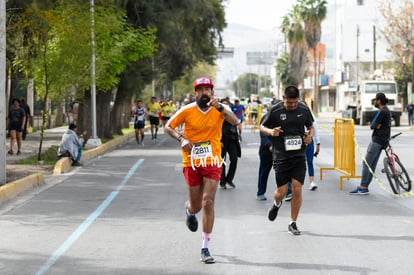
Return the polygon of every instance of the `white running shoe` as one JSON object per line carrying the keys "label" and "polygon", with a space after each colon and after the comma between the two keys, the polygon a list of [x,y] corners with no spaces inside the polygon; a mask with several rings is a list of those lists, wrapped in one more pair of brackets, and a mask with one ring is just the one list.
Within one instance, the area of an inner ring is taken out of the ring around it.
{"label": "white running shoe", "polygon": [[318,187],[318,185],[316,183],[312,182],[311,182],[309,186],[309,190],[312,190],[313,191],[317,189]]}

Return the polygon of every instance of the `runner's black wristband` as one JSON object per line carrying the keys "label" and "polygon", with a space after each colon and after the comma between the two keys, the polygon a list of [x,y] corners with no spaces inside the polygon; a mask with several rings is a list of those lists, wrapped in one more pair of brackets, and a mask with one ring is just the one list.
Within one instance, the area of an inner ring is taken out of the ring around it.
{"label": "runner's black wristband", "polygon": [[181,143],[182,143],[182,141],[186,138],[181,134],[180,134],[177,140]]}
{"label": "runner's black wristband", "polygon": [[219,112],[222,112],[224,108],[223,107],[221,104],[220,107],[216,108]]}

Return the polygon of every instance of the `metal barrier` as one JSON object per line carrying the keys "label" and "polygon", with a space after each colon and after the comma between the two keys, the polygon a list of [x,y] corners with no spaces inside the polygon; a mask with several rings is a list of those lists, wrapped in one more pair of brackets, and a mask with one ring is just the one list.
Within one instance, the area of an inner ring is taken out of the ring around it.
{"label": "metal barrier", "polygon": [[342,190],[343,184],[343,179],[346,178],[349,180],[351,178],[361,178],[361,176],[357,176],[355,172],[355,154],[354,131],[354,123],[353,119],[335,118],[334,137],[334,167],[326,168],[320,168],[320,178],[322,181],[322,174],[323,170],[335,170],[345,175],[340,176],[340,190]]}

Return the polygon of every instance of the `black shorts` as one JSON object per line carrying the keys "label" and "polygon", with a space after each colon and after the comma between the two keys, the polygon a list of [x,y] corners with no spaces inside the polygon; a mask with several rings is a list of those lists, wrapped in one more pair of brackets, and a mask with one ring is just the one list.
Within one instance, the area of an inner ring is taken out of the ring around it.
{"label": "black shorts", "polygon": [[145,128],[145,124],[134,124],[134,129],[141,129]]}
{"label": "black shorts", "polygon": [[276,161],[272,164],[275,170],[275,175],[276,183],[278,187],[282,186],[291,181],[292,177],[298,181],[303,185],[306,174],[306,158],[298,157],[282,161]]}
{"label": "black shorts", "polygon": [[22,131],[22,125],[20,124],[11,123],[10,125],[9,123],[9,131],[23,132]]}
{"label": "black shorts", "polygon": [[151,125],[159,125],[159,117],[150,116],[149,118],[150,124]]}
{"label": "black shorts", "polygon": [[171,117],[163,116],[160,118],[164,121],[168,121],[170,118]]}

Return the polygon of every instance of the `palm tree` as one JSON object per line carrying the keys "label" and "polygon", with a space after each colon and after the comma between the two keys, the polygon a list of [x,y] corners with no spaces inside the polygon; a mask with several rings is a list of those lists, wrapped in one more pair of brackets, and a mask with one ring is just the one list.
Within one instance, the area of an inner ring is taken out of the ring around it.
{"label": "palm tree", "polygon": [[313,109],[314,113],[318,113],[318,97],[317,76],[316,49],[317,45],[320,41],[321,37],[321,22],[325,19],[327,12],[327,1],[323,0],[298,0],[299,4],[301,18],[304,20],[305,26],[305,34],[306,40],[308,47],[313,50],[314,70],[314,96]]}
{"label": "palm tree", "polygon": [[283,83],[284,86],[289,85],[298,85],[303,82],[304,77],[305,73],[305,66],[307,47],[305,39],[305,33],[302,20],[300,16],[300,8],[298,5],[294,5],[287,15],[283,17],[282,23],[280,27],[286,38],[289,44],[289,75],[291,76],[285,79],[290,79],[291,83]]}

